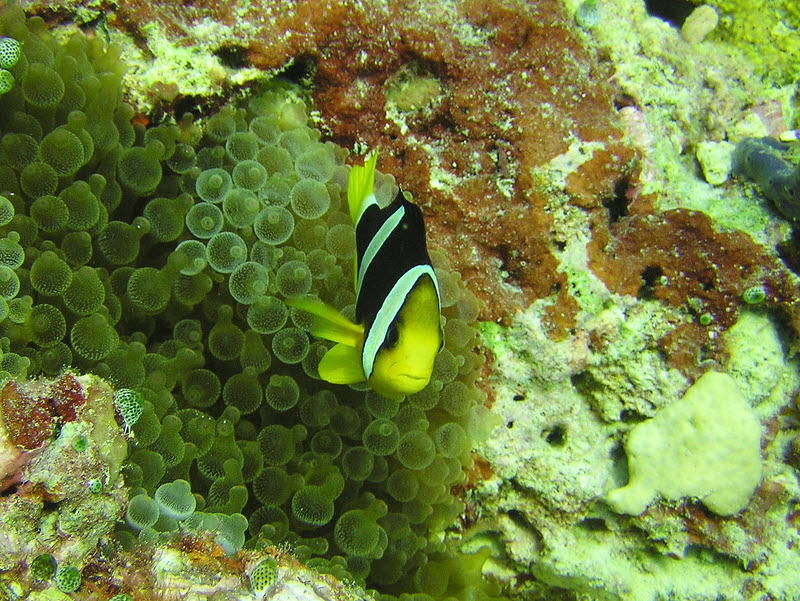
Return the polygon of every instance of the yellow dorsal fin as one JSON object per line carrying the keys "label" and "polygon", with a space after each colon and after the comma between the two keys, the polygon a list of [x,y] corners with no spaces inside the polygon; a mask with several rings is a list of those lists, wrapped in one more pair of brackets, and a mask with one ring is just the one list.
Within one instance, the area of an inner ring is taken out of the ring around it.
{"label": "yellow dorsal fin", "polygon": [[311,313],[314,317],[310,330],[312,335],[345,345],[349,347],[360,349],[363,345],[364,333],[364,327],[354,323],[340,314],[337,310],[314,298],[286,298],[285,304]]}
{"label": "yellow dorsal fin", "polygon": [[363,203],[373,192],[374,180],[378,151],[376,149],[365,162],[363,166],[353,166],[350,171],[347,191],[348,199],[349,209],[353,223],[356,224],[362,210]]}

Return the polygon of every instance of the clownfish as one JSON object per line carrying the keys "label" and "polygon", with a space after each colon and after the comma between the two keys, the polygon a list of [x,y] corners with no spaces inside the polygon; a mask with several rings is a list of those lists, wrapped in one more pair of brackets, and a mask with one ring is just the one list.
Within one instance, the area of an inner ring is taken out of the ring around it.
{"label": "clownfish", "polygon": [[424,220],[420,208],[408,201],[401,190],[388,206],[381,209],[373,192],[377,151],[361,166],[354,166],[350,172],[347,192],[350,215],[355,226],[356,244],[355,268],[356,324],[318,299],[289,299],[286,303],[315,315],[310,331],[313,335],[338,343],[323,356],[319,366],[320,378],[332,384],[349,384],[367,381],[374,390],[387,398],[396,399],[421,391],[429,383],[435,358],[443,344],[439,285],[427,251]]}

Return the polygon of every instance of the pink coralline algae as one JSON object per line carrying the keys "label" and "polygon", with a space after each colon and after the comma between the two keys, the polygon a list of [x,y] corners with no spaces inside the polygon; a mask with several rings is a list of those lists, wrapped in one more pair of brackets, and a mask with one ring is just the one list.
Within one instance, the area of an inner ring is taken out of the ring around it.
{"label": "pink coralline algae", "polygon": [[44,448],[52,437],[58,423],[65,423],[75,421],[86,400],[83,388],[74,375],[66,372],[62,377],[51,382],[37,381],[27,382],[7,381],[0,392],[0,490],[4,489],[14,481],[13,475],[22,463],[28,461]]}
{"label": "pink coralline algae", "polygon": [[41,396],[29,394],[22,385],[17,384],[14,380],[9,380],[0,392],[0,409],[9,441],[24,450],[31,450],[42,446],[52,434],[55,422],[48,399]]}
{"label": "pink coralline algae", "polygon": [[77,415],[77,410],[85,404],[86,399],[82,387],[75,377],[70,373],[66,373],[50,387],[50,402],[53,409],[60,418],[65,421],[72,421],[76,419]]}

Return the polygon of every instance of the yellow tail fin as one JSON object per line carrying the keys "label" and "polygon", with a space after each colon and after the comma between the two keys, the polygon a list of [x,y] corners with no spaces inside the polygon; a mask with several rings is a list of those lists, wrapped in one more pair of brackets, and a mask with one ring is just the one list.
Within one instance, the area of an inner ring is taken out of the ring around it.
{"label": "yellow tail fin", "polygon": [[374,180],[378,151],[376,149],[365,162],[363,166],[353,166],[350,171],[347,191],[349,208],[353,223],[356,224],[361,212],[364,201],[373,192]]}

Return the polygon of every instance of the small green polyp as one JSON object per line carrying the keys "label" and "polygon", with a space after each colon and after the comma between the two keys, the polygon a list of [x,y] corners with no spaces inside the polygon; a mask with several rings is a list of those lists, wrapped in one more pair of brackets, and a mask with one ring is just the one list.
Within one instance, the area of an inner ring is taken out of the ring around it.
{"label": "small green polyp", "polygon": [[72,566],[63,566],[58,568],[55,574],[55,582],[58,589],[63,592],[68,594],[76,591],[80,588],[81,580],[81,574],[79,570]]}
{"label": "small green polyp", "polygon": [[48,580],[54,576],[56,569],[56,561],[52,555],[46,553],[38,556],[32,560],[29,566],[30,575],[37,580],[44,581]]}
{"label": "small green polyp", "polygon": [[4,94],[8,92],[13,88],[15,80],[12,74],[8,70],[4,69],[0,69],[0,95]]}
{"label": "small green polyp", "polygon": [[754,286],[747,289],[743,292],[742,299],[749,305],[756,305],[766,301],[767,292],[765,288],[759,285],[760,286]]}
{"label": "small green polyp", "polygon": [[601,17],[600,9],[596,0],[586,0],[580,4],[575,14],[576,23],[584,30],[589,31],[598,25]]}
{"label": "small green polyp", "polygon": [[18,41],[10,37],[2,37],[0,40],[0,66],[4,69],[9,69],[16,65],[21,55],[21,47]]}

